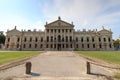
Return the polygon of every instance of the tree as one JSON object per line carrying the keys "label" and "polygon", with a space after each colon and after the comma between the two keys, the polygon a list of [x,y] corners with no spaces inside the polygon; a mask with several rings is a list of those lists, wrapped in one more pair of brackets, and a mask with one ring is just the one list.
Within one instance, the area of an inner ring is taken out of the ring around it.
{"label": "tree", "polygon": [[1,43],[4,44],[5,42],[5,35],[0,35],[0,45]]}

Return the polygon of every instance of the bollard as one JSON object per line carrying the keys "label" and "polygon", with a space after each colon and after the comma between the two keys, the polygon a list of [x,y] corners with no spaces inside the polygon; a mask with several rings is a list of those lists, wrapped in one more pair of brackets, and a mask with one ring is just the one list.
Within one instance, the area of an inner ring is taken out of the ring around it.
{"label": "bollard", "polygon": [[26,74],[31,74],[31,66],[32,66],[31,62],[26,62]]}
{"label": "bollard", "polygon": [[90,62],[87,61],[86,64],[87,68],[87,72],[85,73],[89,74],[91,73],[90,70]]}

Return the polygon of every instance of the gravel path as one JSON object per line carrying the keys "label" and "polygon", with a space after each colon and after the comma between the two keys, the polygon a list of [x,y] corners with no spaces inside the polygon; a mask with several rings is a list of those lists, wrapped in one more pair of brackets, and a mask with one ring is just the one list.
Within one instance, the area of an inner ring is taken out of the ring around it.
{"label": "gravel path", "polygon": [[104,80],[102,79],[106,80],[108,80],[103,77],[106,76],[111,76],[113,74],[111,70],[106,68],[101,67],[96,65],[91,65],[92,73],[93,74],[86,74],[86,61],[88,61],[84,58],[79,56],[80,55],[75,54],[71,51],[72,52],[68,51],[50,51],[46,52],[37,56],[38,57],[35,57],[27,61],[31,61],[32,63],[32,73],[30,75],[26,75],[25,72],[25,64],[20,65],[3,71],[0,71],[0,79],[11,78],[11,77],[15,79],[13,80],[31,80],[29,79],[36,80]]}

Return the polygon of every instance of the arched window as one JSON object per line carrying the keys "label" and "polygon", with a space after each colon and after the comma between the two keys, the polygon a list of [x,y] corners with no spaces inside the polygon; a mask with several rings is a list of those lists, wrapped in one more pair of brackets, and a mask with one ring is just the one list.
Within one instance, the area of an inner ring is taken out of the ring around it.
{"label": "arched window", "polygon": [[61,37],[62,36],[58,35],[58,42],[61,42]]}
{"label": "arched window", "polygon": [[106,42],[106,38],[103,38],[104,42]]}
{"label": "arched window", "polygon": [[76,42],[78,42],[78,37],[76,37]]}
{"label": "arched window", "polygon": [[36,43],[38,40],[36,36],[35,41]]}
{"label": "arched window", "polygon": [[26,36],[24,39],[24,42],[28,41],[27,40]]}
{"label": "arched window", "polygon": [[89,37],[87,37],[87,42],[89,42]]}

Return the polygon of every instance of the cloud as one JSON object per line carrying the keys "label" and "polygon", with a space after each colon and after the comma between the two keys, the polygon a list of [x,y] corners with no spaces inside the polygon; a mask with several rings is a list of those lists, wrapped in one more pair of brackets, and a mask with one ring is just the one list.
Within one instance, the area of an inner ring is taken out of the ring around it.
{"label": "cloud", "polygon": [[112,20],[116,17],[113,17],[119,15],[117,14],[116,13],[103,15],[106,10],[112,7],[120,4],[120,1],[118,0],[105,0],[107,1],[103,0],[69,0],[69,2],[65,2],[65,0],[53,0],[53,3],[50,5],[49,3],[45,3],[44,7],[43,8],[45,16],[49,18],[54,19],[58,16],[60,16],[64,18],[69,21],[72,20],[79,21],[80,25],[83,25],[83,27],[86,22],[89,26],[89,24],[94,24],[98,23],[97,24],[102,26],[102,25],[106,23],[110,23],[114,21]]}

